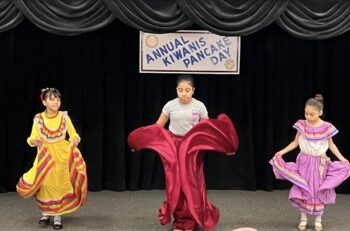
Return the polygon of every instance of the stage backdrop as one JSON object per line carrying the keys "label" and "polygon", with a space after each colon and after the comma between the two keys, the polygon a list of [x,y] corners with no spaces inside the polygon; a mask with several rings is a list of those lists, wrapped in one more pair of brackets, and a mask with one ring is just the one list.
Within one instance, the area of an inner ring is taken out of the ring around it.
{"label": "stage backdrop", "polygon": [[[30,133],[33,118],[36,113],[44,110],[39,99],[40,89],[46,87],[57,87],[62,93],[62,109],[67,110],[82,140],[79,146],[87,163],[90,191],[109,190],[115,191],[164,188],[164,173],[159,157],[151,151],[131,152],[126,142],[128,134],[135,128],[154,123],[166,102],[176,97],[175,82],[177,75],[165,74],[139,74],[139,31],[123,24],[117,20],[98,30],[74,36],[61,36],[46,32],[25,19],[15,27],[0,34],[0,148],[0,192],[14,191],[19,177],[30,168],[35,155],[35,149],[28,146],[26,140]],[[255,33],[241,37],[241,63],[240,74],[236,76],[228,75],[196,75],[196,92],[194,96],[206,104],[211,118],[215,117],[220,113],[226,113],[235,124],[240,140],[240,146],[235,156],[227,157],[220,153],[205,153],[205,173],[208,189],[217,189],[271,190],[290,187],[287,183],[275,180],[268,160],[279,150],[289,143],[294,137],[296,131],[291,127],[298,119],[303,118],[305,100],[317,93],[324,94],[326,119],[332,122],[341,131],[333,139],[346,158],[350,158],[350,148],[348,141],[350,134],[350,126],[348,110],[349,104],[350,69],[348,64],[350,49],[350,33],[333,38],[319,41],[302,40],[291,36],[274,22],[265,28]],[[350,193],[350,183],[348,180],[338,188],[339,192]],[[287,160],[294,160],[298,151],[286,155]]]}

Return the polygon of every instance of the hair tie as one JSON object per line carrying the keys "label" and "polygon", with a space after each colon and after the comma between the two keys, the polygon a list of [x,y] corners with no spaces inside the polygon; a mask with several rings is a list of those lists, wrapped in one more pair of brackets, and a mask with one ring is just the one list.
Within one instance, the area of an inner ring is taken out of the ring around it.
{"label": "hair tie", "polygon": [[44,101],[44,97],[45,93],[51,88],[45,88],[41,89],[40,99],[43,101]]}

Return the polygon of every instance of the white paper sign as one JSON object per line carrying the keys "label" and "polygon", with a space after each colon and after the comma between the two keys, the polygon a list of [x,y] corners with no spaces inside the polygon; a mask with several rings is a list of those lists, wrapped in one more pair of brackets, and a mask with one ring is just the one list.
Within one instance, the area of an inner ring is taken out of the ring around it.
{"label": "white paper sign", "polygon": [[239,74],[240,58],[240,37],[232,36],[221,36],[205,31],[179,31],[175,33],[156,34],[140,32],[140,73],[175,73],[210,74]]}

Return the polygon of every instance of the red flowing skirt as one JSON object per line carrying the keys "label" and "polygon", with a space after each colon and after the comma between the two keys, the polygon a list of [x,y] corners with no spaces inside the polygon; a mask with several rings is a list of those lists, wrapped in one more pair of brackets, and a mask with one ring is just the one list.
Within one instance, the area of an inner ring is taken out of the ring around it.
{"label": "red flowing skirt", "polygon": [[133,150],[150,149],[156,151],[160,157],[164,168],[166,181],[166,193],[165,200],[159,211],[159,218],[162,225],[169,223],[172,215],[178,203],[180,191],[182,191],[186,199],[186,203],[192,216],[199,225],[207,230],[215,228],[219,220],[220,215],[218,209],[207,200],[206,187],[203,169],[203,159],[201,154],[206,150],[220,152],[229,155],[235,154],[239,144],[238,137],[234,126],[231,120],[225,114],[221,114],[215,119],[210,119],[202,120],[195,126],[183,137],[177,138],[161,126],[156,124],[138,128],[131,133],[128,138],[128,144]]}

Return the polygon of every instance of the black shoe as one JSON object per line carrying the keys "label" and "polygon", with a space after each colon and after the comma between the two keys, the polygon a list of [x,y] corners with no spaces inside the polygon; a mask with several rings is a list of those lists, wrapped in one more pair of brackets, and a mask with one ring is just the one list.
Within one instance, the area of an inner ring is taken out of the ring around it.
{"label": "black shoe", "polygon": [[54,221],[53,225],[53,229],[55,230],[59,230],[63,228],[62,222],[60,221]]}
{"label": "black shoe", "polygon": [[46,226],[50,224],[50,217],[48,216],[43,216],[39,221],[38,223],[41,225]]}

